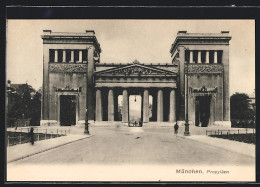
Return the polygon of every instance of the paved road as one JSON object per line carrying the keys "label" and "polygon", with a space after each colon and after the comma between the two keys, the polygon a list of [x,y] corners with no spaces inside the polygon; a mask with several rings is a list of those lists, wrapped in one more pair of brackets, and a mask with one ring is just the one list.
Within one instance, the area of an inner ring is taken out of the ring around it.
{"label": "paved road", "polygon": [[129,128],[106,128],[96,127],[91,129],[92,138],[82,140],[33,156],[12,163],[12,165],[29,164],[78,164],[82,163],[87,164],[156,164],[162,164],[173,165],[177,164],[198,165],[240,165],[254,165],[254,158],[229,151],[210,146],[204,143],[184,138],[182,134],[176,138],[173,134],[173,129],[169,128],[160,128],[160,130],[152,129],[154,130],[135,127]]}

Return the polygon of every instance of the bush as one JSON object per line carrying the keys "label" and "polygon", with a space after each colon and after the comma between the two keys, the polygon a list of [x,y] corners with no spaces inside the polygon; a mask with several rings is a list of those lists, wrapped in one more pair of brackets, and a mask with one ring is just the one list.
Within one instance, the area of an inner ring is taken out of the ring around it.
{"label": "bush", "polygon": [[38,118],[34,117],[33,116],[30,120],[30,126],[40,126],[40,120]]}
{"label": "bush", "polygon": [[220,138],[232,140],[241,142],[255,144],[256,142],[256,134],[254,133],[250,133],[252,134],[237,134],[221,135],[210,135],[211,137],[215,137]]}
{"label": "bush", "polygon": [[16,118],[7,118],[7,127],[12,127],[16,126]]}

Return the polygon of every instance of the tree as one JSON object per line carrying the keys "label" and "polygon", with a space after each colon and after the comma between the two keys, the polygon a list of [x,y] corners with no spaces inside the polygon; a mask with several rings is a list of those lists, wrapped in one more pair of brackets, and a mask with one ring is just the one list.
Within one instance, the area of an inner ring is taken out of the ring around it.
{"label": "tree", "polygon": [[[8,112],[8,120],[12,119],[16,120],[21,119],[31,119],[31,125],[38,125],[35,122],[40,120],[41,108],[41,99],[40,101],[41,95],[40,90],[36,92],[32,87],[26,83],[27,84],[21,84],[17,86],[13,89],[11,84],[11,89],[14,91],[10,97],[12,97],[13,103]],[[13,124],[13,120],[11,120],[12,122]]]}
{"label": "tree", "polygon": [[29,107],[31,102],[31,98],[35,91],[30,85],[26,84],[19,84],[15,89],[15,93],[10,97],[13,97],[14,102],[12,107],[8,113],[10,118],[28,118],[29,116],[29,112],[30,108]]}
{"label": "tree", "polygon": [[253,120],[254,112],[249,106],[249,97],[247,94],[243,93],[236,93],[232,95],[230,99],[231,119],[237,119],[241,121],[242,120]]}

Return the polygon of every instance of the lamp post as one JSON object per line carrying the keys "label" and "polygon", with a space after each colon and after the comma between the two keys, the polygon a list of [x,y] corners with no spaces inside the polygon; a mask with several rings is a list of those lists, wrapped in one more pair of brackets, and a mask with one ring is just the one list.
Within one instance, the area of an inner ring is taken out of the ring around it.
{"label": "lamp post", "polygon": [[84,134],[89,134],[89,130],[88,121],[88,113],[86,108],[85,124],[85,129]]}
{"label": "lamp post", "polygon": [[24,116],[24,112],[22,115],[22,121],[24,127],[25,125]]}
{"label": "lamp post", "polygon": [[186,100],[186,104],[185,109],[186,107],[185,123],[185,127],[184,136],[189,136],[190,135],[189,128],[188,112],[188,77],[186,74],[186,86],[185,91],[186,89],[186,96],[185,94]]}
{"label": "lamp post", "polygon": [[[86,92],[87,93],[86,100],[86,106],[85,121],[85,127],[84,134],[89,134],[89,127],[88,124],[89,126],[88,121],[88,110],[87,112],[88,104],[88,93]],[[86,90],[88,90],[88,74],[86,77]]]}

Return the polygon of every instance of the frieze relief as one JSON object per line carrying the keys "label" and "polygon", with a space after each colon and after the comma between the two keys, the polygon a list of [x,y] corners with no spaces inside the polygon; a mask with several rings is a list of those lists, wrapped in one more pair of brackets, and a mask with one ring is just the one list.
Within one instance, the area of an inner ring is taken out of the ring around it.
{"label": "frieze relief", "polygon": [[223,65],[219,64],[188,64],[190,65],[185,65],[185,73],[215,73],[222,74],[223,72]]}
{"label": "frieze relief", "polygon": [[134,67],[130,67],[118,69],[109,71],[101,72],[97,73],[100,75],[110,74],[115,75],[159,75],[172,75],[175,73],[173,72],[165,71],[161,70],[151,69],[138,66],[132,66]]}
{"label": "frieze relief", "polygon": [[87,64],[49,64],[49,72],[54,73],[87,73]]}

